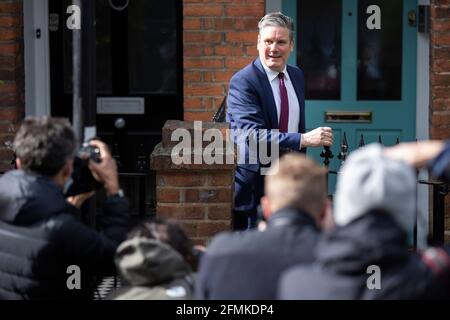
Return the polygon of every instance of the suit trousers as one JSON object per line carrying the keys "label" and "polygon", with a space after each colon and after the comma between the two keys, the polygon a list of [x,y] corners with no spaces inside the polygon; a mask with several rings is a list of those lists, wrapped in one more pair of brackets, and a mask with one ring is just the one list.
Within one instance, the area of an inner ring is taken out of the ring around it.
{"label": "suit trousers", "polygon": [[257,224],[257,210],[245,211],[240,211],[234,210],[233,213],[233,217],[232,226],[234,231],[239,231],[252,229],[256,228]]}

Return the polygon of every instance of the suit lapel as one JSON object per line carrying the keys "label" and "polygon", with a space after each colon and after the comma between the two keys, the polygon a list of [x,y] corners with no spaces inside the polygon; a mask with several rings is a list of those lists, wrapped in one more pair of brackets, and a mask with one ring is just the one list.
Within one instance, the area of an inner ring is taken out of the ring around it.
{"label": "suit lapel", "polygon": [[272,90],[272,88],[259,58],[255,59],[253,64],[257,70],[257,75],[262,89],[262,93],[267,106],[268,106],[267,110],[269,117],[270,121],[271,129],[279,129],[278,119],[275,101]]}

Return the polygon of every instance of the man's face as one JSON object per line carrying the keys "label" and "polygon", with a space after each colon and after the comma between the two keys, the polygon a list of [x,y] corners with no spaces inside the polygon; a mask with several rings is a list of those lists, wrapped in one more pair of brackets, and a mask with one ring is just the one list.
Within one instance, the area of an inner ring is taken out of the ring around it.
{"label": "man's face", "polygon": [[287,28],[274,26],[267,26],[261,30],[258,36],[257,48],[259,52],[259,57],[266,65],[266,66],[275,71],[279,72],[283,71],[293,47],[293,41],[290,41],[289,35],[289,31]]}

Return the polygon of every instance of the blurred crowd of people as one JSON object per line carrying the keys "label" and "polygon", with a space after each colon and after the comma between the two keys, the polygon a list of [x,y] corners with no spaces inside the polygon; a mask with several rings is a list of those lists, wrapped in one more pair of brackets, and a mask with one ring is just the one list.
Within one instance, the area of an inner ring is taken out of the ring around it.
{"label": "blurred crowd of people", "polygon": [[[67,120],[55,118],[26,118],[15,138],[16,168],[0,177],[0,299],[92,299],[95,286],[103,276],[118,274],[123,285],[109,294],[108,299],[396,299],[437,299],[450,297],[450,250],[446,247],[429,247],[419,252],[408,247],[407,236],[413,229],[416,216],[416,169],[428,168],[434,177],[450,182],[450,143],[443,141],[424,141],[387,147],[373,143],[350,154],[340,171],[333,205],[326,194],[327,171],[301,153],[289,153],[280,158],[277,169],[265,176],[265,193],[261,199],[262,219],[256,229],[221,233],[214,238],[206,248],[195,246],[180,226],[174,221],[157,218],[143,221],[129,231],[128,203],[119,185],[117,167],[106,145],[97,139],[89,143],[100,151],[100,162],[85,159],[90,172],[106,191],[102,231],[98,232],[81,223],[77,217],[77,208],[95,192],[90,191],[67,198],[64,193],[71,180],[74,160],[78,150],[75,135]],[[68,266],[77,266],[81,271],[79,288],[69,285]]]}

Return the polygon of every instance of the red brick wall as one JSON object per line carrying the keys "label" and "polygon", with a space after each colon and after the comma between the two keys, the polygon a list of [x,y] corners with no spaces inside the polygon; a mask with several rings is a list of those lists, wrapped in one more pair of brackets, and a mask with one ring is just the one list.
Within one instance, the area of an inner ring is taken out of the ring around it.
{"label": "red brick wall", "polygon": [[227,91],[228,82],[233,74],[250,62],[257,56],[256,44],[257,38],[257,23],[264,14],[265,4],[264,0],[183,0],[183,43],[184,57],[183,61],[184,75],[184,117],[185,121],[198,120],[204,120],[209,121],[220,105]]}
{"label": "red brick wall", "polygon": [[[171,136],[174,131],[182,128],[190,132],[190,137],[195,137],[193,122],[168,120],[163,128],[162,143],[156,147],[151,156],[151,168],[156,171],[156,183],[157,187],[156,194],[157,205],[156,212],[158,216],[174,219],[182,226],[195,243],[205,245],[213,236],[222,231],[230,230],[232,214],[234,171],[234,163],[227,163],[226,159],[229,151],[224,149],[218,151],[222,159],[222,163],[210,164],[203,163],[175,164],[172,160],[172,148],[180,142],[171,140]],[[226,123],[220,123],[204,122],[202,128],[202,135],[207,130],[213,128],[220,130],[226,139],[226,130],[230,126]],[[194,143],[191,139],[191,148],[188,152],[191,162],[195,152],[200,151],[194,148]],[[232,160],[235,154],[230,153]]]}
{"label": "red brick wall", "polygon": [[12,152],[5,147],[5,143],[11,142],[14,136],[14,132],[17,128],[17,124],[24,114],[24,73],[23,50],[23,25],[22,0],[0,0],[0,173],[11,168]]}
{"label": "red brick wall", "polygon": [[[430,8],[431,19],[430,42],[430,134],[430,138],[437,139],[450,139],[450,0],[432,0]],[[450,230],[450,199],[447,195],[446,204],[446,230]]]}

